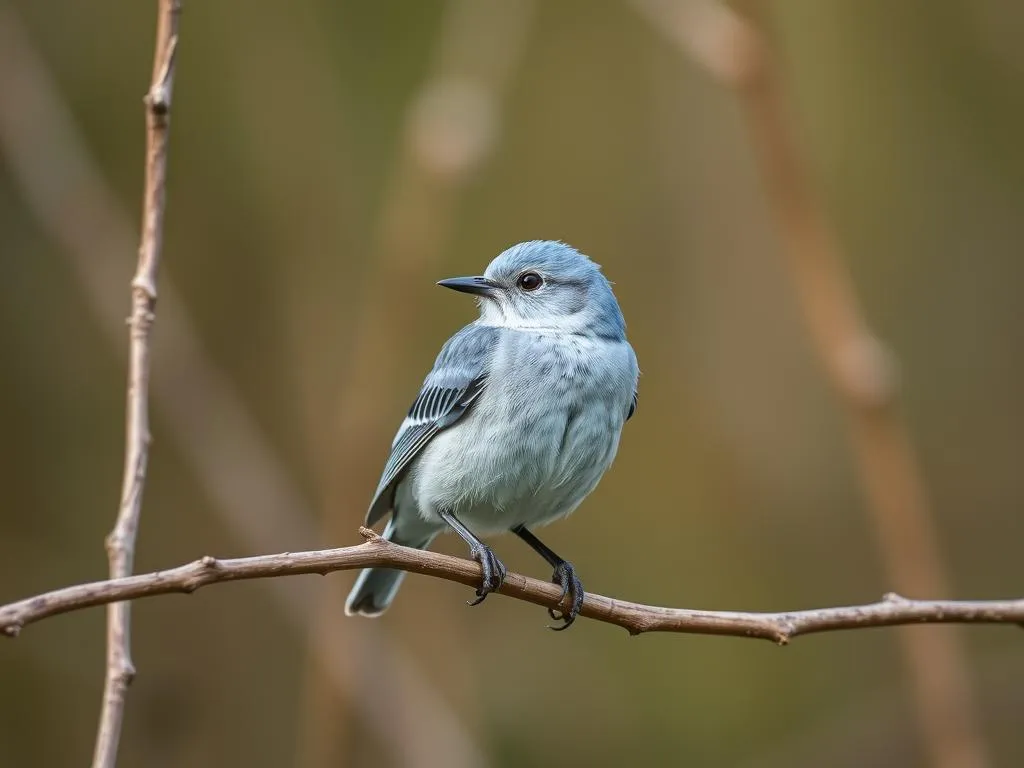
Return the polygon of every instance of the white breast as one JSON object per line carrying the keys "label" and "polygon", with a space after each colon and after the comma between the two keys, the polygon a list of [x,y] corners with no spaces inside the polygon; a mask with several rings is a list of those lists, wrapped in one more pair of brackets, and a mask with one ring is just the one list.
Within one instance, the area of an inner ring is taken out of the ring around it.
{"label": "white breast", "polygon": [[[481,533],[504,531],[516,524],[541,525],[568,514],[591,492],[613,460],[635,381],[635,366],[611,364],[635,359],[627,343],[615,344],[586,338],[514,333],[500,351],[484,392],[462,421],[437,435],[414,463],[407,481],[421,516],[431,521],[437,520],[437,509],[450,509],[472,529]],[[624,371],[623,376],[608,375],[613,370]]]}

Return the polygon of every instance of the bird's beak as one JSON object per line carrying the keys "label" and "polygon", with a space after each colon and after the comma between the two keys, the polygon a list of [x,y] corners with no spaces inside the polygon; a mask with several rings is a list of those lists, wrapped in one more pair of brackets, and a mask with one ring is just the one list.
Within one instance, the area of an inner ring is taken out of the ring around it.
{"label": "bird's beak", "polygon": [[479,276],[473,277],[463,277],[451,278],[438,281],[437,285],[442,286],[457,291],[482,296],[489,296],[493,294],[498,287],[498,285],[485,277]]}

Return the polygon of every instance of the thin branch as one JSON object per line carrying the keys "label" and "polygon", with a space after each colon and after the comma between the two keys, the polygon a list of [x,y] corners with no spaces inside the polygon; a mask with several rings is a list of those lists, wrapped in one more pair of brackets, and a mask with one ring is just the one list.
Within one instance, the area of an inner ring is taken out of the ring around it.
{"label": "thin branch", "polygon": [[[910,433],[898,409],[898,380],[892,355],[872,332],[862,310],[839,243],[812,182],[812,175],[792,125],[785,83],[770,40],[752,2],[743,14],[716,0],[633,0],[633,4],[681,49],[726,87],[733,89],[744,114],[755,155],[778,226],[785,265],[811,337],[826,374],[843,407],[871,519],[888,577],[897,591],[918,595],[942,595],[950,592],[932,514]],[[909,670],[920,728],[933,765],[942,768],[981,768],[989,763],[977,716],[964,650],[954,630],[945,632],[900,634]]]}
{"label": "thin branch", "polygon": [[[145,481],[150,439],[148,410],[150,365],[149,339],[157,300],[156,283],[162,245],[169,118],[180,7],[180,0],[159,0],[156,46],[151,86],[145,98],[147,133],[146,162],[141,241],[137,269],[132,282],[132,311],[130,319],[130,351],[127,399],[125,464],[121,500],[115,526],[106,539],[111,578],[125,577],[131,573]],[[93,768],[115,768],[122,729],[126,692],[135,674],[130,652],[130,608],[128,603],[113,603],[108,609],[107,665],[102,708],[93,759]]]}
{"label": "thin branch", "polygon": [[[320,574],[371,567],[393,568],[473,586],[480,584],[480,564],[444,554],[408,548],[387,541],[368,528],[359,529],[365,543],[345,548],[228,559],[205,557],[173,569],[72,586],[0,606],[0,634],[14,637],[26,626],[49,617],[104,604],[172,593],[190,593],[206,585],[235,581],[307,574]],[[891,594],[872,604],[775,613],[690,610],[646,605],[587,593],[580,615],[626,629],[632,635],[650,632],[721,635],[765,639],[783,645],[797,636],[823,632],[899,625],[949,623],[1024,624],[1024,599],[981,601],[918,601]],[[548,608],[557,608],[562,598],[559,586],[511,572],[498,593]]]}
{"label": "thin branch", "polygon": [[[128,358],[129,349],[123,345],[124,312],[118,309],[121,278],[137,232],[91,154],[52,77],[14,9],[0,0],[0,150],[13,182],[41,228],[62,248],[88,308],[116,355]],[[283,545],[297,551],[323,546],[310,522],[314,511],[230,379],[204,347],[199,332],[169,274],[161,276],[160,361],[153,361],[170,374],[152,379],[153,407],[164,412],[165,439],[173,441],[228,533],[247,551],[268,551]],[[364,732],[373,734],[398,764],[409,765],[409,755],[436,754],[442,744],[446,766],[484,766],[485,755],[470,729],[428,679],[406,649],[374,622],[344,623],[339,619],[313,650],[319,657],[318,675],[352,703]],[[323,585],[303,585],[294,580],[271,579],[263,582],[283,617],[301,631],[316,613]],[[389,662],[383,683],[380,670],[366,676],[362,660],[345,646],[350,641],[373,649]],[[391,739],[393,718],[416,725],[404,730],[404,739]]]}

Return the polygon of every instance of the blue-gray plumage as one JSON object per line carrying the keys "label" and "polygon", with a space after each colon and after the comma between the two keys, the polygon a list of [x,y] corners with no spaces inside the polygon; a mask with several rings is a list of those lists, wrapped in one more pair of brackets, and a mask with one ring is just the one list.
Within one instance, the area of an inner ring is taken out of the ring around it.
{"label": "blue-gray plumage", "polygon": [[[583,603],[583,589],[571,565],[540,542],[528,529],[569,515],[595,487],[616,455],[622,425],[635,412],[638,371],[635,355],[626,338],[624,320],[610,285],[597,264],[568,245],[553,241],[532,241],[513,246],[494,259],[481,277],[445,279],[438,284],[477,296],[481,317],[455,334],[443,347],[396,437],[365,521],[370,526],[392,513],[383,536],[399,544],[425,549],[439,533],[451,528],[464,539],[484,572],[474,605],[500,586],[506,569],[476,534],[513,531],[554,567],[553,580],[563,587],[563,609],[551,616],[570,626]],[[346,602],[346,613],[377,616],[389,606],[405,573],[377,568],[362,571]]]}

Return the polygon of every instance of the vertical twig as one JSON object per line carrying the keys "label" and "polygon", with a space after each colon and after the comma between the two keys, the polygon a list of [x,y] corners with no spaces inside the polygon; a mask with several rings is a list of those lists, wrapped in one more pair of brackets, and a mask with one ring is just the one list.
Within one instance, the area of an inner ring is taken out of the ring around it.
{"label": "vertical twig", "polygon": [[[127,357],[129,350],[122,346],[124,314],[116,308],[120,289],[116,285],[137,233],[100,171],[44,63],[14,10],[0,0],[0,151],[18,191],[43,230],[62,248],[90,312],[116,354]],[[270,551],[283,546],[295,551],[320,546],[318,535],[309,523],[314,512],[231,381],[204,348],[199,333],[172,281],[161,278],[161,363],[170,374],[152,382],[155,408],[164,411],[167,431],[230,534],[248,551]],[[342,637],[328,636],[315,648],[324,676],[337,691],[353,701],[362,726],[390,749],[395,759],[427,746],[411,737],[395,741],[389,718],[399,705],[417,713],[418,729],[443,746],[450,765],[484,765],[481,748],[404,649],[368,621],[344,625],[345,640],[356,634],[389,660],[389,672],[395,684],[381,687],[379,675],[367,676],[360,658],[346,651]],[[264,582],[284,617],[296,628],[307,627],[319,602],[318,585],[275,579]]]}
{"label": "vertical twig", "polygon": [[[145,98],[147,141],[141,240],[137,270],[132,281],[132,310],[130,320],[130,349],[127,396],[125,464],[121,498],[116,524],[106,540],[111,578],[126,576],[131,573],[146,472],[150,439],[148,409],[150,362],[149,336],[154,319],[157,275],[161,252],[166,189],[166,166],[169,118],[180,7],[180,0],[159,0],[154,64],[151,86]],[[122,727],[126,693],[135,673],[130,653],[130,607],[128,603],[117,603],[108,607],[107,665],[102,707],[93,760],[93,768],[111,768],[115,766]]]}
{"label": "vertical twig", "polygon": [[[858,467],[888,578],[896,591],[915,598],[949,593],[937,536],[909,432],[897,408],[897,380],[889,354],[867,326],[839,246],[811,182],[811,176],[790,125],[786,93],[768,40],[753,15],[738,13],[716,0],[663,1],[634,0],[634,5],[710,73],[737,94],[783,242],[786,265],[815,348],[844,409]],[[910,672],[919,725],[931,765],[941,768],[981,768],[989,763],[976,714],[969,672],[957,630],[951,627],[924,634],[905,627],[900,634]]]}

